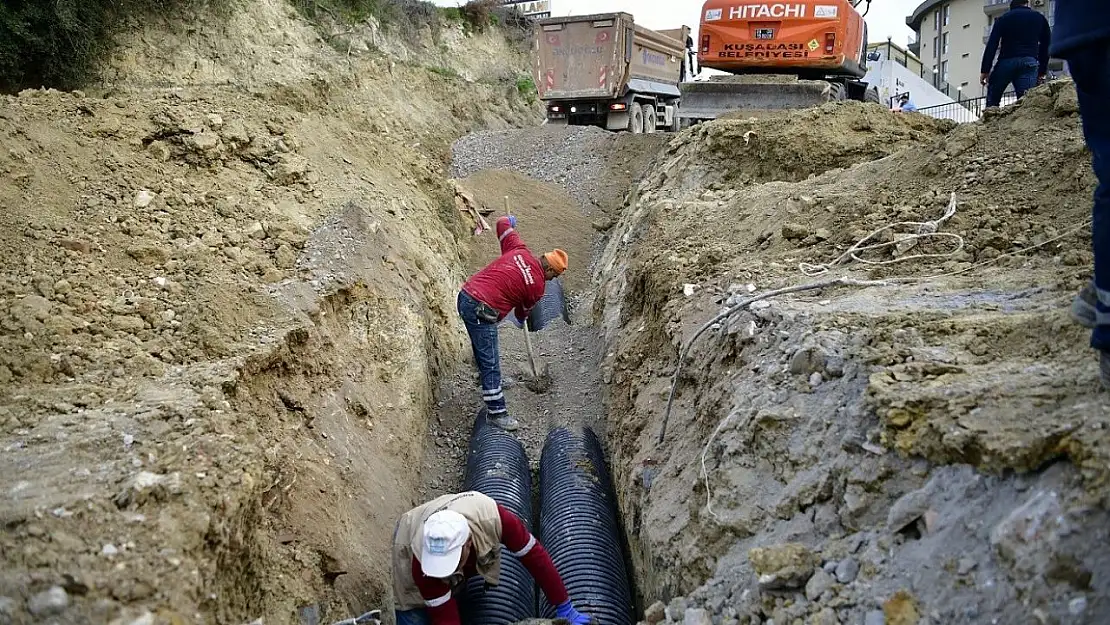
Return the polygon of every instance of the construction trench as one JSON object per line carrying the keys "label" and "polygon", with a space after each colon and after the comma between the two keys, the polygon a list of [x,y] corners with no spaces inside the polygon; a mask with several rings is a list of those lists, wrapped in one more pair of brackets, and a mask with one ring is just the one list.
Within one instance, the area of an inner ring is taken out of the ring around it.
{"label": "construction trench", "polygon": [[[542,107],[517,87],[532,62],[520,33],[439,25],[408,34],[340,29],[327,41],[279,0],[251,0],[242,15],[197,17],[189,32],[157,22],[122,45],[103,86],[78,93],[38,89],[0,99],[0,493],[0,623],[233,624],[333,623],[378,609],[393,623],[389,547],[397,518],[414,505],[463,488],[486,490],[520,513],[552,554],[576,602],[609,625],[1097,624],[1110,622],[1110,415],[1085,330],[1067,318],[1071,298],[1091,276],[1089,215],[1094,179],[1080,131],[1074,89],[1066,80],[1037,88],[1019,104],[963,126],[856,102],[706,123],[677,134],[627,135],[586,128],[541,127]],[[492,234],[474,235],[471,207],[493,219],[507,199],[532,250],[567,249],[572,266],[563,277],[570,323],[558,318],[532,337],[553,383],[540,394],[525,385],[526,345],[515,326],[500,331],[509,408],[524,426],[510,435],[484,425],[469,345],[453,304],[462,281],[498,253]],[[552,615],[526,573],[507,559],[499,588],[468,586],[465,622],[489,624]],[[852,282],[758,299],[774,291],[842,278]],[[881,247],[845,254],[874,232]]]}

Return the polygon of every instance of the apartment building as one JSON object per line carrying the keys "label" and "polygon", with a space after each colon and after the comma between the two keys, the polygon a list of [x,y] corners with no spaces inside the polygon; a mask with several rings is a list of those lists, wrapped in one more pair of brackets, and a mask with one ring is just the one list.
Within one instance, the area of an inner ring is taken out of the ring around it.
{"label": "apartment building", "polygon": [[867,44],[868,61],[887,60],[892,60],[905,67],[920,77],[923,73],[923,64],[917,55],[894,43],[891,38],[884,42],[876,42]]}
{"label": "apartment building", "polygon": [[[994,20],[1010,9],[1010,0],[924,0],[905,21],[915,34],[915,40],[908,49],[919,56],[922,63],[922,77],[940,91],[955,99],[964,99],[985,96],[986,90],[979,81],[982,57]],[[1050,24],[1054,24],[1055,0],[1030,0],[1030,6],[1046,15]],[[1063,72],[1063,62],[1054,61],[1050,65],[1050,72]]]}

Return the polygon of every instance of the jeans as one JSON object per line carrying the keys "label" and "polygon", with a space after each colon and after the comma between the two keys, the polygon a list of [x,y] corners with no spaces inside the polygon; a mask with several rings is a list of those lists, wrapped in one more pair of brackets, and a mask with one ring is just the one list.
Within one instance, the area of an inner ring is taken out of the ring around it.
{"label": "jeans", "polygon": [[1092,164],[1098,183],[1094,196],[1092,211],[1092,249],[1094,256],[1094,280],[1098,297],[1096,321],[1097,325],[1092,333],[1091,347],[1105,351],[1110,350],[1110,115],[1105,106],[1110,93],[1110,41],[1104,40],[1068,53],[1067,61],[1077,89],[1085,139],[1092,154]]}
{"label": "jeans", "polygon": [[1017,97],[1021,98],[1028,90],[1036,86],[1038,77],[1039,66],[1038,59],[1031,57],[1022,57],[999,60],[990,75],[988,81],[987,107],[996,107],[1000,105],[1003,94],[1009,85],[1013,84]]}
{"label": "jeans", "polygon": [[395,611],[395,615],[396,625],[429,625],[430,623],[426,610],[421,608],[404,611]]}
{"label": "jeans", "polygon": [[464,291],[460,291],[457,300],[458,312],[464,323],[470,339],[474,357],[481,379],[482,398],[487,408],[490,417],[503,417],[508,413],[501,383],[501,374],[499,362],[498,324],[482,322],[477,316],[478,301]]}

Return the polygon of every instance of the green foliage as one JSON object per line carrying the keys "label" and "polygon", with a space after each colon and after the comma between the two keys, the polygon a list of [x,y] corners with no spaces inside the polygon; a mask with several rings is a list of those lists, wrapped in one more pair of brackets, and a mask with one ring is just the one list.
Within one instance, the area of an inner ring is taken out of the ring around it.
{"label": "green foliage", "polygon": [[516,85],[521,97],[530,105],[535,103],[538,98],[538,91],[535,83],[532,77],[522,77],[517,80]]}
{"label": "green foliage", "polygon": [[213,6],[220,8],[229,5],[229,0],[103,0],[0,0],[0,91],[13,92],[26,88],[49,87],[63,89],[76,89],[96,79],[103,63],[112,52],[115,34],[130,20],[139,20],[153,17],[189,15]]}

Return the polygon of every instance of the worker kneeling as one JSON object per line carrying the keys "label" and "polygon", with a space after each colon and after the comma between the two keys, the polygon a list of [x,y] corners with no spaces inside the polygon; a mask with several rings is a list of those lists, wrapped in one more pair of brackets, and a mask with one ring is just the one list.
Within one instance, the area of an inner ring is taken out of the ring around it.
{"label": "worker kneeling", "polygon": [[403,514],[395,531],[393,549],[393,575],[397,625],[459,625],[461,621],[453,592],[470,577],[480,575],[488,585],[496,585],[499,579],[502,545],[520,561],[538,583],[550,604],[556,606],[558,618],[565,619],[573,625],[586,625],[593,621],[573,608],[564,584],[547,552],[516,515],[482,493],[470,491],[442,496]]}

